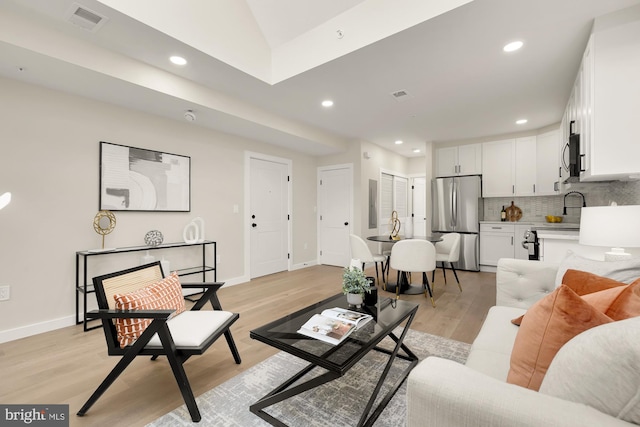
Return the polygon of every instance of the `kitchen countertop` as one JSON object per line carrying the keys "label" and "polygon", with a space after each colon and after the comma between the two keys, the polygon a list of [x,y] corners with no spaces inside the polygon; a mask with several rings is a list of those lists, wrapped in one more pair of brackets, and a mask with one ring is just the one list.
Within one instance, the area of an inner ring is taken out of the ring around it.
{"label": "kitchen countertop", "polygon": [[579,230],[581,224],[577,223],[549,223],[542,221],[521,221],[513,222],[505,221],[507,222],[499,221],[480,221],[481,224],[505,224],[524,225],[528,225],[537,230],[549,229],[550,230]]}
{"label": "kitchen countertop", "polygon": [[572,240],[576,241],[579,240],[579,229],[539,229],[537,232],[537,237],[542,240],[545,239],[568,240]]}

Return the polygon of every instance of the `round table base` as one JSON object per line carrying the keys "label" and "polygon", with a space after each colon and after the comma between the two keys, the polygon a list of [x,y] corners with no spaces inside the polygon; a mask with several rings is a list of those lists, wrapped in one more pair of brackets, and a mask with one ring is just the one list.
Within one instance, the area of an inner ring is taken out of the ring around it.
{"label": "round table base", "polygon": [[[425,290],[422,284],[409,284],[409,286],[407,289],[406,285],[401,289],[400,294],[413,295],[424,294]],[[396,294],[397,283],[386,283],[386,291]]]}

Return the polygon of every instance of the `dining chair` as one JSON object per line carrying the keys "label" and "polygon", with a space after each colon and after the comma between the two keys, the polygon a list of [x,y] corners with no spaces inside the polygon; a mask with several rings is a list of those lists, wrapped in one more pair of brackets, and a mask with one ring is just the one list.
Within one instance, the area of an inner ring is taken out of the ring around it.
{"label": "dining chair", "polygon": [[397,271],[397,275],[396,298],[398,299],[401,287],[405,286],[409,286],[410,281],[409,276],[409,272],[422,272],[422,285],[424,289],[424,294],[426,298],[428,292],[433,308],[435,304],[431,287],[428,281],[427,272],[436,270],[436,251],[434,246],[430,241],[419,239],[409,239],[407,240],[402,240],[394,244],[391,252],[390,267]]}
{"label": "dining chair", "polygon": [[[445,263],[448,262],[452,270],[461,293],[462,289],[453,263],[459,261],[460,245],[461,235],[458,233],[447,233],[442,235],[442,241],[435,243],[436,255],[436,263],[440,261],[445,283],[447,284]],[[432,274],[432,282],[435,282],[435,269]]]}
{"label": "dining chair", "polygon": [[360,237],[351,233],[350,238],[351,258],[360,260],[362,264],[362,270],[364,270],[366,264],[374,263],[376,271],[376,282],[379,283],[379,278],[378,263],[380,264],[382,272],[383,284],[383,289],[386,290],[385,283],[386,285],[385,276],[385,262],[387,258],[386,256],[379,254],[373,254],[364,240]]}

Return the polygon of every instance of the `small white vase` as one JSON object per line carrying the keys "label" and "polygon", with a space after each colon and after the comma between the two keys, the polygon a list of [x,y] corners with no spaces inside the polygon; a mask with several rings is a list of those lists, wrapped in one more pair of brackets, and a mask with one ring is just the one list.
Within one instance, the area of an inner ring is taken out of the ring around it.
{"label": "small white vase", "polygon": [[148,252],[147,250],[145,255],[141,257],[141,265],[142,265],[154,262],[155,261],[155,257],[154,256],[149,254],[149,250]]}
{"label": "small white vase", "polygon": [[347,301],[349,305],[357,307],[357,308],[361,307],[363,303],[363,299],[362,294],[347,293],[346,295],[347,297]]}

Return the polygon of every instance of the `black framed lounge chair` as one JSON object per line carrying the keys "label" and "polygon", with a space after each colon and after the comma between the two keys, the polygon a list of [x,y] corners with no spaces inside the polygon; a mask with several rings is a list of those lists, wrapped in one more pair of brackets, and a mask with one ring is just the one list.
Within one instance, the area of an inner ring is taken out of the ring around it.
{"label": "black framed lounge chair", "polygon": [[[161,356],[166,356],[177,382],[193,422],[200,422],[201,416],[183,366],[192,355],[202,355],[222,334],[226,338],[235,362],[239,364],[241,360],[229,328],[239,318],[239,314],[223,311],[216,292],[224,283],[206,283],[180,284],[176,272],[165,278],[160,261],[93,278],[98,308],[86,314],[89,319],[101,319],[109,356],[121,356],[120,360],[76,415],[83,416],[137,356],[151,356],[152,361]],[[182,288],[203,289],[206,290],[189,311],[185,311]],[[201,310],[208,301],[214,310]]]}

